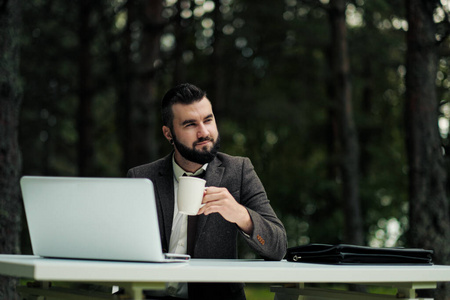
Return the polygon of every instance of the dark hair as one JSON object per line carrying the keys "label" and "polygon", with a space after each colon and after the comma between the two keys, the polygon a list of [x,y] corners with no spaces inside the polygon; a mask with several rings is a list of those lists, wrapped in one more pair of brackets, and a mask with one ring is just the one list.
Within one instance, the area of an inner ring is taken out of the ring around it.
{"label": "dark hair", "polygon": [[196,101],[199,101],[205,97],[207,93],[202,90],[194,85],[189,83],[183,83],[167,91],[162,100],[161,105],[161,112],[163,125],[168,126],[171,130],[173,127],[173,115],[172,106],[177,103],[186,104],[190,104]]}

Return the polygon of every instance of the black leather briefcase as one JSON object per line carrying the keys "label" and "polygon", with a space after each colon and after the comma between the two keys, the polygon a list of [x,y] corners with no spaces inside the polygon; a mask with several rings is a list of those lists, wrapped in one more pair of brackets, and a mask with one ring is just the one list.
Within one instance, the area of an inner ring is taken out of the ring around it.
{"label": "black leather briefcase", "polygon": [[310,244],[308,245],[293,247],[287,249],[286,260],[294,262],[332,264],[419,264],[432,265],[433,250],[398,248],[377,248],[362,246],[349,245],[341,244],[337,245],[319,244]]}

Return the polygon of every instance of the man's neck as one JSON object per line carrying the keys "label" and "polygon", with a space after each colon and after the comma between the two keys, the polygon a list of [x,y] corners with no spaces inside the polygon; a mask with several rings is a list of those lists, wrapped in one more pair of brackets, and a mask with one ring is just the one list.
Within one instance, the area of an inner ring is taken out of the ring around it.
{"label": "man's neck", "polygon": [[175,161],[181,168],[187,172],[194,173],[203,166],[203,165],[193,162],[190,161],[185,159],[179,152],[175,151],[175,153],[174,157]]}

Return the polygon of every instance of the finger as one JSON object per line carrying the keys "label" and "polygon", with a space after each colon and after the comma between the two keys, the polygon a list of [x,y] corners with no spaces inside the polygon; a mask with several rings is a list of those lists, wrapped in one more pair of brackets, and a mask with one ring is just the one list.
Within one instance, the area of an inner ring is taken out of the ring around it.
{"label": "finger", "polygon": [[202,207],[201,207],[197,213],[197,215],[200,215],[204,213],[206,205]]}
{"label": "finger", "polygon": [[226,194],[219,190],[220,191],[213,191],[210,190],[206,191],[203,197],[202,203],[206,204],[207,203],[213,201],[215,201],[222,200],[226,198]]}
{"label": "finger", "polygon": [[205,195],[210,195],[219,194],[226,195],[228,193],[228,189],[221,187],[207,187],[205,190]]}
{"label": "finger", "polygon": [[209,204],[207,207],[206,205],[202,208],[204,209],[202,213],[206,215],[208,215],[214,213],[218,213],[222,215],[222,213],[220,205],[213,205]]}

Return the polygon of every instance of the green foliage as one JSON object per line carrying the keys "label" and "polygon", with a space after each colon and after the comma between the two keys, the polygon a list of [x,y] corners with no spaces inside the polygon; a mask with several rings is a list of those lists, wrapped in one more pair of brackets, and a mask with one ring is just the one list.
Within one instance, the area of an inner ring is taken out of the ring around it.
{"label": "green foliage", "polygon": [[[213,103],[220,81],[225,105],[217,111],[223,151],[235,155],[250,156],[275,209],[287,228],[290,246],[311,242],[334,243],[341,241],[344,218],[342,213],[341,180],[333,147],[329,92],[329,57],[330,33],[326,1],[281,1],[231,0],[215,1],[214,10],[208,9],[207,1],[179,1],[164,1],[164,23],[160,59],[154,62],[154,94],[159,100],[178,76],[205,89]],[[347,12],[354,108],[361,149],[360,197],[362,202],[367,244],[385,245],[388,238],[388,224],[398,224],[400,233],[407,229],[407,171],[403,117],[405,36],[403,1],[357,1],[349,2]],[[23,2],[24,22],[22,45],[22,75],[24,79],[24,99],[21,123],[21,145],[23,150],[24,174],[77,175],[77,133],[76,123],[78,104],[78,1],[32,0]],[[90,52],[93,56],[92,66],[95,166],[93,173],[99,176],[122,176],[126,173],[122,165],[124,150],[118,134],[124,127],[124,112],[117,101],[128,77],[135,79],[142,33],[147,21],[139,14],[131,24],[131,43],[126,43],[127,1],[92,1],[94,12],[89,22],[93,39]],[[443,59],[441,66],[441,99],[448,102],[448,61]],[[162,138],[154,141],[162,156],[170,149],[163,139],[159,125],[154,129]],[[155,116],[159,109],[156,103],[152,108]],[[397,239],[391,237],[389,242],[395,244]]]}
{"label": "green foliage", "polygon": [[270,290],[270,285],[264,284],[246,284],[245,289],[246,298],[249,300],[266,300],[273,299],[274,295]]}

